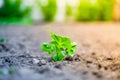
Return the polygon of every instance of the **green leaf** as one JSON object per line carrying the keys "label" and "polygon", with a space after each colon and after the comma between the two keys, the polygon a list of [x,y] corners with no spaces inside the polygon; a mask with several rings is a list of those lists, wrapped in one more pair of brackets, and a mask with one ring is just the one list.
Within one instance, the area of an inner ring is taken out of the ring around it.
{"label": "green leaf", "polygon": [[55,62],[59,60],[58,59],[57,55],[53,55],[55,56],[52,56],[52,58]]}
{"label": "green leaf", "polygon": [[57,35],[55,35],[55,34],[51,32],[51,38],[57,42],[58,40],[59,42],[61,37]]}
{"label": "green leaf", "polygon": [[78,45],[74,42],[70,45],[72,45],[72,49],[75,50],[78,48],[76,46]]}
{"label": "green leaf", "polygon": [[70,49],[72,50],[68,50],[67,52],[69,56],[74,56],[74,50]]}
{"label": "green leaf", "polygon": [[62,42],[63,46],[67,48],[70,47],[71,42],[70,38],[64,37],[63,36]]}
{"label": "green leaf", "polygon": [[53,45],[47,43],[43,43],[42,46],[42,51],[47,52],[50,54],[53,54],[51,53],[55,50]]}
{"label": "green leaf", "polygon": [[59,57],[59,61],[63,61],[63,59],[67,56],[63,53],[62,53],[58,55]]}

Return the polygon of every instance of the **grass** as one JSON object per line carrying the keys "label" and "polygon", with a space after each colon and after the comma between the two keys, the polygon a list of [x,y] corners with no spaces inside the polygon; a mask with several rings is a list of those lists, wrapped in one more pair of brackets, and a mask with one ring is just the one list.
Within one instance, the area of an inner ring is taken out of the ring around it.
{"label": "grass", "polygon": [[113,0],[96,0],[96,2],[92,3],[94,2],[90,2],[93,0],[80,0],[79,7],[78,5],[78,10],[75,15],[75,19],[78,21],[111,21],[112,19],[113,5],[114,4]]}
{"label": "grass", "polygon": [[47,0],[46,4],[41,2],[37,2],[39,7],[43,14],[44,20],[49,22],[54,21],[57,11],[57,0]]}

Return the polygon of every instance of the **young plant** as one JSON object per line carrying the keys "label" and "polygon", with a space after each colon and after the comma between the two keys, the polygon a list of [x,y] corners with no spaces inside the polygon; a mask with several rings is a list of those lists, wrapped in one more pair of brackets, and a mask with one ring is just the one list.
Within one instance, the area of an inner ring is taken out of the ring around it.
{"label": "young plant", "polygon": [[55,62],[58,61],[62,61],[68,56],[74,56],[74,53],[76,49],[76,45],[77,46],[75,42],[71,42],[70,38],[64,36],[60,36],[53,33],[51,33],[51,35],[52,41],[48,43],[43,43],[42,46],[42,51],[44,52],[48,52],[48,55],[49,53],[52,57],[52,58]]}
{"label": "young plant", "polygon": [[2,43],[6,42],[6,40],[2,38],[0,38],[0,43]]}

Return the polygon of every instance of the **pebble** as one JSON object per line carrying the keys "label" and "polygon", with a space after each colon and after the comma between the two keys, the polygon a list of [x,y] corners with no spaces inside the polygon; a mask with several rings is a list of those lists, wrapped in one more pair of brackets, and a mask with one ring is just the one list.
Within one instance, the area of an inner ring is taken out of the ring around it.
{"label": "pebble", "polygon": [[42,60],[40,61],[42,65],[45,65],[47,62],[44,60]]}
{"label": "pebble", "polygon": [[56,64],[54,67],[58,69],[62,69],[62,65],[60,64]]}
{"label": "pebble", "polygon": [[68,56],[64,59],[68,61],[73,61],[73,57],[69,56]]}
{"label": "pebble", "polygon": [[44,60],[39,60],[41,61],[37,64],[40,66],[45,65],[48,63]]}
{"label": "pebble", "polygon": [[39,60],[34,58],[33,61],[34,64],[38,64],[40,61]]}

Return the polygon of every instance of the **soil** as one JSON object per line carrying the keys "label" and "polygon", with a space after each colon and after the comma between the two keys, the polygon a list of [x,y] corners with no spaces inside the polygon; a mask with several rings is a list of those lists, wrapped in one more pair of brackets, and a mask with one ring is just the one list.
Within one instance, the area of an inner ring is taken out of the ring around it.
{"label": "soil", "polygon": [[[6,42],[0,44],[0,80],[120,80],[120,53],[119,49],[120,45],[120,36],[119,38],[120,30],[120,24],[118,23],[66,23],[68,24],[62,23],[54,23],[50,24],[47,24],[27,26],[14,25],[6,26],[1,26],[0,29],[0,37],[6,39]],[[49,32],[47,32],[49,29],[58,34],[68,36],[75,42],[77,43],[77,50],[74,57],[72,57],[68,56],[63,62],[53,62],[50,56],[46,54],[48,53],[43,53],[40,48],[40,45],[44,42],[49,42],[50,40]],[[8,73],[10,72],[6,71],[12,68],[15,68],[15,70],[16,71]],[[5,74],[1,74],[1,69],[4,73]]]}

